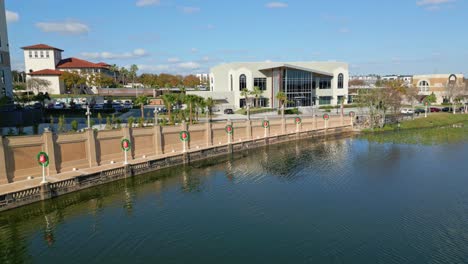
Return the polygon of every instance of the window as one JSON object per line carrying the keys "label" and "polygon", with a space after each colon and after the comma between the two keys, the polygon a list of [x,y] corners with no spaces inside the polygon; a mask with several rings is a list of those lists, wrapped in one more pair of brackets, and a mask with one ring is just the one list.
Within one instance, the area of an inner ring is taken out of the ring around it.
{"label": "window", "polygon": [[344,96],[338,96],[337,99],[337,104],[341,105],[342,101],[344,104]]}
{"label": "window", "polygon": [[254,87],[258,87],[261,89],[259,90],[265,91],[267,88],[267,79],[265,78],[254,78]]}
{"label": "window", "polygon": [[428,92],[429,90],[429,86],[430,86],[428,82],[429,81],[423,80],[421,81],[420,81],[418,85],[420,93],[421,92]]}
{"label": "window", "polygon": [[327,78],[321,77],[323,78],[319,78],[319,89],[331,89],[331,78]]}
{"label": "window", "polygon": [[241,76],[240,74],[239,81],[239,87],[240,91],[241,91],[245,89],[247,89],[247,82],[246,77],[243,73]]}
{"label": "window", "polygon": [[4,84],[5,84],[5,74],[4,70],[2,70],[0,71],[1,73],[1,77],[0,75],[1,79],[1,83]]}
{"label": "window", "polygon": [[35,58],[38,58],[38,52],[36,50],[34,53]]}
{"label": "window", "polygon": [[344,86],[344,76],[341,72],[338,76],[338,89],[342,89]]}
{"label": "window", "polygon": [[231,73],[230,78],[230,91],[233,91],[233,77]]}
{"label": "window", "polygon": [[49,58],[49,51],[46,51],[46,58]]}
{"label": "window", "polygon": [[29,51],[29,58],[32,58],[33,57],[32,52],[33,51]]}
{"label": "window", "polygon": [[44,58],[44,52],[42,51],[40,51],[40,57],[43,58]]}
{"label": "window", "polygon": [[319,105],[330,105],[331,103],[332,97],[330,96],[322,96],[320,97],[319,98]]}
{"label": "window", "polygon": [[3,63],[3,54],[0,53],[0,63],[4,64]]}
{"label": "window", "polygon": [[456,83],[457,79],[456,75],[452,74],[449,76],[448,82],[449,80],[449,84],[453,85],[454,84]]}

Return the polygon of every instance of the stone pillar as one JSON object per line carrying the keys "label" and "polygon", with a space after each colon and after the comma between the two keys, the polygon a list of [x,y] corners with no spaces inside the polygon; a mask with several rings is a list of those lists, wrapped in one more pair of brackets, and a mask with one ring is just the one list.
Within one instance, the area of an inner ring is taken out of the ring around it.
{"label": "stone pillar", "polygon": [[206,134],[205,132],[206,138],[206,145],[208,146],[212,146],[213,144],[213,138],[212,123],[208,121],[206,124]]}
{"label": "stone pillar", "polygon": [[[182,145],[184,152],[189,150],[190,148],[190,139],[187,141],[182,141]],[[181,131],[188,131],[188,126],[186,122],[184,121],[182,121],[181,127]]]}
{"label": "stone pillar", "polygon": [[4,184],[9,183],[8,173],[6,163],[7,165],[7,162],[5,154],[5,147],[3,147],[7,144],[4,142],[4,138],[0,136],[0,184]]}
{"label": "stone pillar", "polygon": [[281,119],[281,132],[282,134],[286,134],[286,117],[285,119],[284,114]]}
{"label": "stone pillar", "polygon": [[253,139],[252,138],[252,122],[251,120],[247,120],[246,123],[246,135],[249,140]]}
{"label": "stone pillar", "polygon": [[134,140],[132,136],[132,132],[130,128],[129,127],[126,127],[122,128],[122,137],[127,139],[131,142],[131,146],[130,151],[126,154],[130,154],[127,156],[128,160],[133,160],[134,158],[135,147]]}
{"label": "stone pillar", "polygon": [[46,170],[47,170],[47,176],[58,174],[56,161],[55,146],[55,141],[53,133],[49,131],[45,131],[43,134],[44,150],[47,154],[49,158],[49,165]]}
{"label": "stone pillar", "polygon": [[88,151],[87,155],[89,163],[89,167],[91,167],[98,166],[97,159],[96,142],[95,133],[93,129],[88,129],[86,132],[88,147]]}
{"label": "stone pillar", "polygon": [[153,127],[154,131],[154,136],[153,134],[154,141],[155,155],[161,155],[163,154],[163,150],[162,133],[162,127],[158,125],[156,125]]}

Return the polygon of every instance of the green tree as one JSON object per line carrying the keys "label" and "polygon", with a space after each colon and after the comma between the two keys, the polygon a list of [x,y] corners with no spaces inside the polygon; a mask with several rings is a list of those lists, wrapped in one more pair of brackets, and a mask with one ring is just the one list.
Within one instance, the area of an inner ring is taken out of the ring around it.
{"label": "green tree", "polygon": [[80,94],[81,92],[81,88],[86,85],[87,80],[85,76],[84,76],[80,73],[76,71],[68,72],[69,71],[64,71],[60,77],[60,79],[64,81],[65,86],[68,91],[72,91],[76,94],[78,93],[76,89],[80,88]]}
{"label": "green tree", "polygon": [[117,73],[119,69],[119,68],[116,64],[112,64],[114,65],[111,65],[109,69],[113,74],[114,82],[117,83]]}
{"label": "green tree", "polygon": [[65,121],[65,117],[62,115],[63,116],[59,116],[58,123],[58,132],[64,132],[66,131],[65,124],[66,126]]}
{"label": "green tree", "polygon": [[71,123],[71,128],[75,133],[78,129],[78,122],[77,120],[73,120]]}
{"label": "green tree", "polygon": [[164,102],[165,107],[167,108],[169,119],[171,122],[172,118],[172,108],[173,106],[177,101],[178,100],[177,95],[171,93],[167,93],[163,95],[162,98]]}
{"label": "green tree", "polygon": [[284,118],[284,107],[287,101],[287,97],[285,93],[280,91],[276,94],[276,98],[279,102],[279,103],[281,110],[281,114]]}
{"label": "green tree", "polygon": [[425,97],[423,101],[428,103],[431,104],[435,103],[437,100],[436,96],[433,91],[431,94]]}
{"label": "green tree", "polygon": [[106,119],[106,124],[105,129],[109,130],[112,129],[112,125],[111,120],[109,116],[107,116]]}
{"label": "green tree", "polygon": [[258,86],[254,86],[253,90],[249,93],[254,96],[256,105],[256,107],[260,108],[258,107],[260,107],[259,102],[259,98],[262,96],[263,92]]}
{"label": "green tree", "polygon": [[49,87],[51,86],[51,82],[49,80],[38,78],[29,78],[26,83],[27,88],[37,94],[40,92],[48,92]]}
{"label": "green tree", "polygon": [[145,106],[148,102],[148,97],[144,95],[137,97],[135,101],[134,102],[135,105],[139,105],[140,107],[141,114],[141,118],[144,119],[144,104]]}
{"label": "green tree", "polygon": [[102,116],[100,112],[99,111],[97,117],[99,123],[99,127],[101,130],[102,122]]}
{"label": "green tree", "polygon": [[133,128],[133,125],[135,120],[133,116],[132,116],[128,118],[127,123],[128,121],[128,126],[129,128]]}
{"label": "green tree", "polygon": [[184,99],[184,101],[187,105],[189,109],[189,124],[193,124],[193,109],[194,105],[198,102],[196,101],[199,100],[199,97],[195,95],[186,95]]}
{"label": "green tree", "polygon": [[208,107],[208,112],[211,119],[212,112],[212,109],[215,105],[215,103],[212,97],[208,97],[205,102],[207,109]]}
{"label": "green tree", "polygon": [[129,74],[129,76],[132,80],[132,89],[134,85],[135,84],[135,80],[137,76],[137,71],[139,70],[137,65],[136,64],[132,64],[130,67]]}

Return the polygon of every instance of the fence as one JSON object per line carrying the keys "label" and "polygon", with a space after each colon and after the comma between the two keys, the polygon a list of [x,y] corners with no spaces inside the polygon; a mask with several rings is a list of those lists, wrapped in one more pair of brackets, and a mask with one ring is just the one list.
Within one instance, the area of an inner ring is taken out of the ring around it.
{"label": "fence", "polygon": [[[352,121],[351,117],[331,116],[329,120],[313,116],[301,116],[303,117],[272,118],[266,123],[262,120],[230,121],[190,125],[185,123],[177,126],[155,126],[144,128],[126,128],[104,131],[98,131],[88,130],[78,133],[55,134],[51,132],[46,132],[41,135],[31,136],[3,137],[0,143],[0,184],[9,183],[27,179],[29,176],[40,177],[42,171],[36,160],[37,153],[41,151],[48,153],[49,157],[48,175],[53,175],[79,169],[89,168],[123,161],[124,157],[121,147],[121,139],[128,138],[132,143],[128,156],[128,160],[174,153],[179,153],[191,150],[211,148],[222,145],[269,137],[316,130],[352,126]],[[181,141],[180,131],[188,131],[190,136],[188,142]],[[228,133],[226,129],[227,124],[232,126],[232,133]]]}

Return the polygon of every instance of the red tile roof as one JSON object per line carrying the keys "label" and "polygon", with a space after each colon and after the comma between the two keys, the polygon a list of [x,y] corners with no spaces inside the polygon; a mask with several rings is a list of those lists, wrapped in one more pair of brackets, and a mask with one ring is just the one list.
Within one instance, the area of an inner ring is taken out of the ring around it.
{"label": "red tile roof", "polygon": [[35,71],[31,73],[29,73],[27,74],[33,76],[44,75],[61,75],[64,73],[61,71],[50,69],[45,69],[43,70]]}
{"label": "red tile roof", "polygon": [[72,57],[72,58],[63,59],[58,63],[57,68],[61,68],[62,69],[67,68],[71,68],[75,69],[80,68],[107,68],[105,66],[76,58]]}
{"label": "red tile roof", "polygon": [[22,47],[22,49],[26,50],[33,49],[31,50],[38,49],[51,49],[60,51],[64,51],[61,49],[60,49],[44,44],[38,44],[34,45]]}
{"label": "red tile roof", "polygon": [[100,62],[96,64],[106,67],[110,67],[111,65],[104,62]]}

